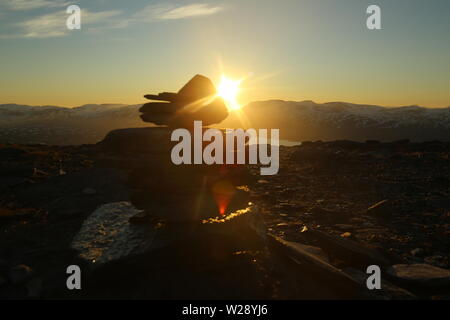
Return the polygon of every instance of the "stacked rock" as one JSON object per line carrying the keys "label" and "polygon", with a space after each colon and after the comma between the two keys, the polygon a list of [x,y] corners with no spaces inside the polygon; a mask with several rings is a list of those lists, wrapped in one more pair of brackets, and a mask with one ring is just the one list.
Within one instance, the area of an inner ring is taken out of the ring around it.
{"label": "stacked rock", "polygon": [[204,126],[219,123],[229,115],[223,99],[217,96],[215,87],[210,79],[200,75],[196,75],[177,93],[165,92],[155,95],[144,95],[148,100],[164,101],[162,102],[152,102],[143,105],[140,110],[142,113],[141,117],[143,121],[153,123],[157,125],[165,125],[176,128],[190,128],[195,120],[201,120]]}
{"label": "stacked rock", "polygon": [[[249,204],[248,189],[242,186],[247,183],[250,176],[243,165],[237,165],[215,164],[211,165],[201,164],[186,164],[176,165],[171,162],[171,149],[176,143],[170,141],[171,132],[176,128],[185,128],[189,130],[193,130],[194,121],[202,121],[203,125],[209,125],[220,122],[226,118],[229,113],[223,100],[217,96],[215,87],[209,79],[200,75],[196,75],[177,93],[164,92],[157,95],[146,95],[145,98],[166,102],[153,102],[143,105],[141,109],[141,117],[144,121],[167,127],[143,128],[147,130],[146,139],[142,139],[153,151],[157,145],[159,152],[149,151],[146,162],[142,162],[131,171],[129,177],[129,184],[132,188],[131,201],[136,208],[143,210],[152,216],[158,217],[170,222],[198,221],[223,216],[245,207]],[[105,142],[112,144],[114,132],[105,138]],[[129,136],[127,142],[133,144]]]}

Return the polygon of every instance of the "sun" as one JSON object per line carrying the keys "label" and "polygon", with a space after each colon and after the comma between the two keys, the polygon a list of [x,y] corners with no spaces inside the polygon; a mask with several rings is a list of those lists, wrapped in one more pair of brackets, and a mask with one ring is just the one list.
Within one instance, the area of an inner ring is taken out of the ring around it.
{"label": "sun", "polygon": [[220,84],[218,86],[218,91],[217,95],[222,98],[226,102],[227,108],[231,111],[237,110],[241,108],[241,105],[238,103],[237,98],[240,91],[240,85],[243,80],[234,80],[222,75]]}

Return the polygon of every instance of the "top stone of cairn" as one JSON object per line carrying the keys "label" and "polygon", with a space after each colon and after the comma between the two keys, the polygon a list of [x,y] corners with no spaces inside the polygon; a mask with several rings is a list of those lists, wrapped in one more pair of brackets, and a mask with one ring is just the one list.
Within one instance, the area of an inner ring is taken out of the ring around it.
{"label": "top stone of cairn", "polygon": [[210,79],[201,75],[196,75],[176,93],[168,92],[159,93],[158,95],[145,95],[145,98],[160,102],[151,102],[143,105],[140,109],[142,113],[141,117],[143,121],[153,123],[157,125],[165,125],[171,127],[181,127],[188,128],[192,127],[194,121],[202,121],[203,125],[206,126],[223,121],[228,115],[228,111],[222,98],[218,97],[216,88]]}

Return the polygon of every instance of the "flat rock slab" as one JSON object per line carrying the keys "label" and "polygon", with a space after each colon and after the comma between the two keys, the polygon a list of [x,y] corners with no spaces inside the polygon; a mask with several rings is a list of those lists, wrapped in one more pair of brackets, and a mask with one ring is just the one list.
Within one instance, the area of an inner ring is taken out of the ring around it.
{"label": "flat rock slab", "polygon": [[[173,147],[179,143],[178,141],[171,141],[171,136],[174,130],[173,128],[161,127],[144,127],[142,128],[129,128],[112,130],[107,134],[103,140],[98,143],[98,146],[105,152],[113,154],[144,154],[151,155],[166,163],[172,163],[171,158],[171,152]],[[202,140],[202,149],[211,142],[203,142]],[[203,127],[202,129],[202,133],[209,128]],[[225,129],[220,129],[224,133],[225,135]],[[190,143],[193,145],[193,141]]]}
{"label": "flat rock slab", "polygon": [[131,255],[139,254],[146,251],[153,245],[159,245],[153,243],[157,230],[129,224],[128,220],[141,211],[136,209],[128,202],[117,202],[103,205],[93,212],[89,218],[84,222],[79,233],[74,238],[71,247],[80,252],[80,257],[94,264],[99,265]]}
{"label": "flat rock slab", "polygon": [[172,148],[177,142],[171,142],[171,135],[173,130],[163,127],[150,127],[146,128],[130,128],[113,130],[107,134],[105,138],[98,144],[104,151],[114,153],[142,153],[163,154],[167,155],[167,161],[170,161],[170,152]]}
{"label": "flat rock slab", "polygon": [[405,264],[398,264],[394,265],[387,270],[387,273],[393,277],[398,280],[412,285],[416,285],[424,287],[436,288],[449,287],[450,285],[450,270],[439,268],[431,265],[425,264],[413,264],[409,265]]}
{"label": "flat rock slab", "polygon": [[326,283],[328,288],[342,294],[347,297],[355,298],[359,296],[363,288],[359,283],[341,270],[334,267],[325,260],[322,253],[318,254],[318,250],[311,251],[312,246],[305,246],[301,244],[284,240],[276,236],[270,235],[268,237],[270,246],[272,250],[280,255],[289,257],[298,267],[298,273],[310,278],[319,279],[318,283]]}

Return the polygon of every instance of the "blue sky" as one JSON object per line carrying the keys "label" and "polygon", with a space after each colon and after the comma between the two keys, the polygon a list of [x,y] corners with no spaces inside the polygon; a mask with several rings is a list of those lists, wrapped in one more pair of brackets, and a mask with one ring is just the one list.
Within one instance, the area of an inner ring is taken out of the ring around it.
{"label": "blue sky", "polygon": [[[393,106],[415,104],[432,107],[450,106],[450,1],[446,0],[233,0],[192,1],[96,0],[67,1],[49,0],[0,0],[0,66],[3,76],[0,81],[0,103],[48,104],[72,106],[88,103],[140,103],[144,93],[176,90],[193,75],[201,73],[217,80],[222,72],[234,78],[245,77],[241,102],[270,99],[330,101],[343,101]],[[82,10],[82,29],[71,31],[65,27],[66,9],[69,4],[78,4]],[[382,30],[371,31],[366,28],[366,8],[371,4],[380,5],[382,12]]]}

